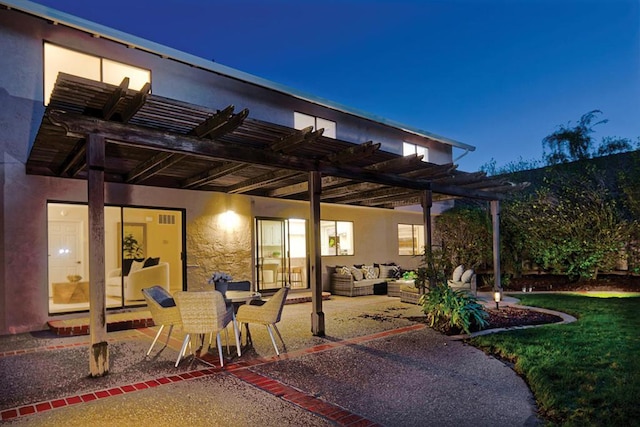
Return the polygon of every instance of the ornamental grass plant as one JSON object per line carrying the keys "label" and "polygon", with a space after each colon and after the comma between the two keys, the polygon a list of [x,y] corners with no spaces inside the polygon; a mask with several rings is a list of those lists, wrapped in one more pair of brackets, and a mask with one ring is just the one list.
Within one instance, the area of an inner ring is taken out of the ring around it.
{"label": "ornamental grass plant", "polygon": [[428,292],[420,297],[419,303],[428,320],[430,327],[448,334],[456,330],[460,330],[470,334],[471,329],[481,329],[487,326],[487,320],[488,315],[475,296],[464,290],[454,290],[445,283],[437,282],[430,286]]}

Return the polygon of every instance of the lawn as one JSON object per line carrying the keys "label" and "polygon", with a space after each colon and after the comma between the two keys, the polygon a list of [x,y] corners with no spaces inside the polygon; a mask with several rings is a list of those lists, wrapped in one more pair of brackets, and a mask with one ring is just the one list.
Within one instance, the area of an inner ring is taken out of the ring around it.
{"label": "lawn", "polygon": [[640,297],[636,296],[625,298],[597,298],[579,295],[559,294],[533,294],[519,296],[523,305],[543,307],[568,313],[578,318],[577,322],[564,325],[550,325],[529,329],[487,335],[470,339],[471,344],[514,363],[516,371],[524,377],[535,396],[542,417],[551,425],[583,426],[590,425],[631,426],[640,424],[640,308]]}

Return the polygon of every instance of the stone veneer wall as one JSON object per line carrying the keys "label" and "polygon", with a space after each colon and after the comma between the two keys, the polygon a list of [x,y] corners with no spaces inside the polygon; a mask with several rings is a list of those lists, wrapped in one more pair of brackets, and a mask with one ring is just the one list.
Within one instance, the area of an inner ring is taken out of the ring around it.
{"label": "stone veneer wall", "polygon": [[209,277],[215,272],[224,272],[230,274],[234,281],[247,280],[254,282],[252,277],[253,269],[252,238],[253,223],[252,219],[251,204],[249,198],[243,197],[232,198],[224,195],[214,195],[204,212],[187,224],[187,245],[189,257],[188,261],[187,284],[188,290],[206,289]]}

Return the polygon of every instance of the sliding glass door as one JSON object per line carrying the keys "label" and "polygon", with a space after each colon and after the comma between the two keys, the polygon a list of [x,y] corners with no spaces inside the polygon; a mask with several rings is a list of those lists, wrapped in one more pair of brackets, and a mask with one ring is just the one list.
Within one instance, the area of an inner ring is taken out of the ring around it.
{"label": "sliding glass door", "polygon": [[[143,305],[144,300],[140,292],[141,288],[159,284],[172,293],[183,289],[183,212],[176,210],[106,206],[105,212],[105,287],[107,308],[120,308]],[[82,204],[48,203],[48,276],[49,312],[53,314],[83,311],[89,310],[88,207]]]}
{"label": "sliding glass door", "polygon": [[256,218],[256,281],[258,290],[273,290],[287,286],[303,289],[308,287],[307,266],[306,221],[300,219]]}

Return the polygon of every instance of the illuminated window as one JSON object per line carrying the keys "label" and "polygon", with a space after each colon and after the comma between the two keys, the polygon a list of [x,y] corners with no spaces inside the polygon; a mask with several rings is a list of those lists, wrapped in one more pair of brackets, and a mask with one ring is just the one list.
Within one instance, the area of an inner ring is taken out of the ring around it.
{"label": "illuminated window", "polygon": [[307,127],[312,126],[314,131],[318,129],[324,129],[323,136],[324,136],[336,139],[336,122],[321,118],[312,116],[297,112],[294,112],[294,129],[303,129]]}
{"label": "illuminated window", "polygon": [[428,148],[421,146],[405,142],[403,142],[403,156],[411,155],[414,154],[423,155],[422,161],[428,162]]}
{"label": "illuminated window", "polygon": [[324,256],[349,255],[354,255],[353,234],[353,222],[337,221],[328,221],[322,220],[320,225],[321,245],[321,255]]}
{"label": "illuminated window", "polygon": [[129,89],[140,90],[147,83],[151,83],[151,71],[118,62],[75,51],[45,42],[44,47],[44,104],[48,105],[55,82],[60,72],[115,85],[119,85],[125,76],[130,78]]}
{"label": "illuminated window", "polygon": [[424,240],[424,225],[406,224],[398,224],[398,237],[399,255],[419,255],[423,254],[425,245]]}

